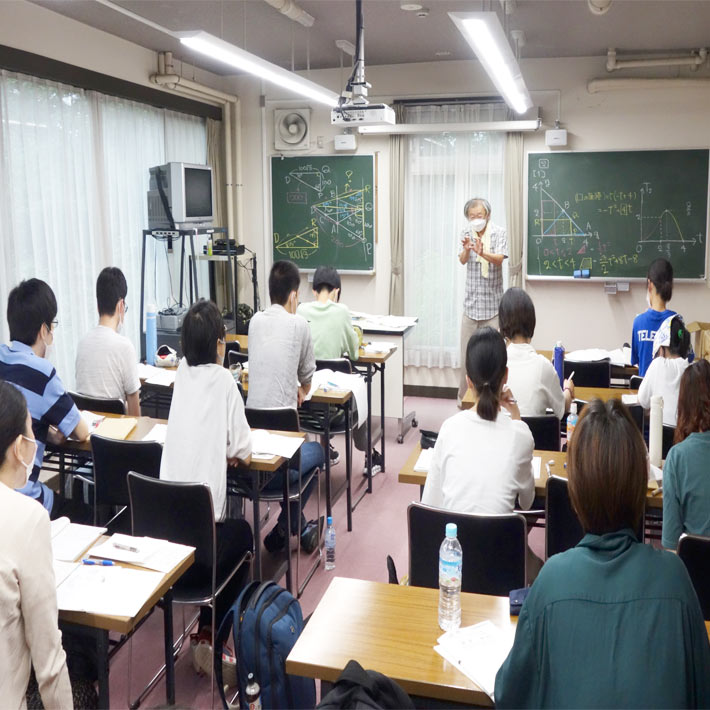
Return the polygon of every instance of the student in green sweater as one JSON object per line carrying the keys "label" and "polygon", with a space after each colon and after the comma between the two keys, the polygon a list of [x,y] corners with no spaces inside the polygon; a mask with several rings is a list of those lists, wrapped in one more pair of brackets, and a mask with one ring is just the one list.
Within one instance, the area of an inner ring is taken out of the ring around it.
{"label": "student in green sweater", "polygon": [[313,290],[316,300],[309,303],[303,303],[298,306],[297,313],[306,319],[310,325],[315,355],[316,359],[335,359],[346,355],[352,360],[358,360],[359,344],[358,335],[352,325],[351,315],[347,306],[339,303],[341,292],[341,280],[337,270],[331,267],[323,266],[317,268],[313,280]]}
{"label": "student in green sweater", "polygon": [[638,542],[634,533],[642,519],[647,488],[647,452],[642,438],[625,406],[617,399],[604,403],[597,399],[585,407],[568,449],[569,496],[586,534],[576,547],[551,557],[542,568],[521,611],[512,650],[496,676],[495,693],[496,708],[683,708],[710,707],[710,647],[699,603],[684,564],[676,555]]}

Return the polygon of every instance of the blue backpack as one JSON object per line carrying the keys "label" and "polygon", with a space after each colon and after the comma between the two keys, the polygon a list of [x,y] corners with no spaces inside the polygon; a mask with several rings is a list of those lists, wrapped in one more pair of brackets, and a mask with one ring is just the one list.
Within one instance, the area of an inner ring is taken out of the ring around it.
{"label": "blue backpack", "polygon": [[[215,648],[221,648],[232,627],[237,664],[240,708],[247,710],[245,695],[248,674],[252,672],[260,687],[262,707],[272,709],[288,708],[296,710],[316,707],[315,680],[286,674],[285,661],[301,632],[304,626],[300,604],[288,591],[275,583],[254,581],[245,587],[226,615],[218,632]],[[224,708],[228,708],[223,689],[221,657],[214,663],[218,685]]]}

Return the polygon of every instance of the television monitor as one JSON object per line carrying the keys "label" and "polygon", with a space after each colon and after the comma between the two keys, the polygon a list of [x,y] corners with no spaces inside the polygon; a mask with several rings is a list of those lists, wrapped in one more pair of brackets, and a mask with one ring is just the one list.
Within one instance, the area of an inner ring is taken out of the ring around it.
{"label": "television monitor", "polygon": [[150,181],[148,195],[149,229],[170,229],[170,220],[166,212],[164,203],[166,200],[175,225],[194,224],[211,224],[213,219],[213,203],[212,170],[210,166],[177,162],[172,162],[150,168]]}

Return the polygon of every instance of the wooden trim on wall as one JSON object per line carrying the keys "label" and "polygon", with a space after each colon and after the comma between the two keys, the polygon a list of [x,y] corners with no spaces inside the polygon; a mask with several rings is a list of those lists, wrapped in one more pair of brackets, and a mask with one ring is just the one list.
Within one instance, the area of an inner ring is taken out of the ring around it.
{"label": "wooden trim on wall", "polygon": [[0,45],[0,68],[70,85],[81,89],[94,91],[138,102],[157,107],[197,116],[222,120],[222,108],[212,105],[83,68],[14,48]]}
{"label": "wooden trim on wall", "polygon": [[439,387],[431,386],[411,385],[405,384],[403,387],[403,394],[406,396],[413,396],[434,398],[451,399],[455,400],[457,396],[457,388],[451,387]]}

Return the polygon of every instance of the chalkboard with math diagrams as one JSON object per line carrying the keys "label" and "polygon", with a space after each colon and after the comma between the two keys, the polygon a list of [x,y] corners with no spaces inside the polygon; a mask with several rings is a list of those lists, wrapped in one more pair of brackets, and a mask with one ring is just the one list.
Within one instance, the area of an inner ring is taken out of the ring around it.
{"label": "chalkboard with math diagrams", "polygon": [[325,264],[352,273],[373,273],[375,266],[374,258],[376,193],[373,156],[326,156],[272,157],[271,164],[273,249],[273,260],[290,259],[303,269],[313,269]]}
{"label": "chalkboard with math diagrams", "polygon": [[645,279],[649,264],[657,257],[665,257],[673,264],[675,279],[704,279],[708,228],[708,150],[660,150],[652,151],[533,153],[528,155],[527,216],[527,278],[573,279],[575,270],[592,279],[611,280]]}

